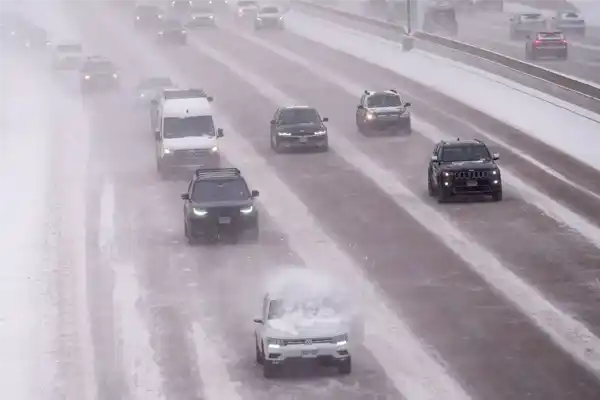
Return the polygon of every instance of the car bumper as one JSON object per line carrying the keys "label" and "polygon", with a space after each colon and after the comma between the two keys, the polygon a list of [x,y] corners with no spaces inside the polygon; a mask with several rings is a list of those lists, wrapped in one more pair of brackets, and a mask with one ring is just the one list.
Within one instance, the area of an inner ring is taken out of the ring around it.
{"label": "car bumper", "polygon": [[157,40],[161,43],[183,43],[187,42],[187,35],[185,34],[165,34],[161,35],[158,35]]}
{"label": "car bumper", "polygon": [[411,117],[398,117],[400,118],[388,119],[375,118],[371,120],[366,120],[363,122],[363,126],[368,129],[375,130],[401,129],[410,128],[411,126]]}
{"label": "car bumper", "polygon": [[290,345],[277,348],[265,347],[265,360],[269,361],[273,364],[282,364],[288,362],[303,360],[319,360],[336,362],[340,362],[350,358],[350,353],[347,346],[338,346],[334,344],[314,344],[310,346],[294,346]]}
{"label": "car bumper", "polygon": [[255,21],[254,25],[258,28],[281,28],[283,25],[283,20],[278,19],[280,18],[274,19],[267,19],[255,20]]}
{"label": "car bumper", "polygon": [[566,47],[555,47],[551,48],[541,47],[535,47],[531,49],[534,52],[536,56],[549,57],[561,57],[568,53],[568,48]]}
{"label": "car bumper", "polygon": [[197,216],[191,216],[188,220],[188,228],[191,234],[197,237],[212,235],[216,233],[229,233],[233,234],[248,231],[252,231],[258,229],[258,212],[250,215],[232,215],[228,213],[224,215],[209,212],[206,216],[201,217]]}
{"label": "car bumper", "polygon": [[119,79],[111,77],[109,78],[94,78],[86,80],[86,79],[81,80],[81,84],[82,88],[87,90],[90,89],[111,89],[119,87]]}
{"label": "car bumper", "polygon": [[502,190],[502,180],[500,179],[488,179],[470,180],[448,181],[444,183],[443,189],[447,194],[460,196],[465,195],[489,195],[501,192]]}
{"label": "car bumper", "polygon": [[219,152],[212,152],[208,150],[190,150],[188,151],[177,151],[170,154],[166,154],[161,158],[160,162],[162,169],[196,169],[202,167],[219,168],[221,163],[221,158]]}
{"label": "car bumper", "polygon": [[278,136],[278,142],[281,147],[286,148],[320,148],[328,146],[328,139],[327,135],[320,135],[318,136]]}

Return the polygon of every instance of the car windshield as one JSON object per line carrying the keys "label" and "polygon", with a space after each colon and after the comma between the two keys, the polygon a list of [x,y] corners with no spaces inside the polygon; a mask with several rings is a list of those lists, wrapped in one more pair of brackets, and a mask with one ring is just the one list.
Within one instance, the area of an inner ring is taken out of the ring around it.
{"label": "car windshield", "polygon": [[155,78],[149,78],[144,80],[138,85],[138,89],[142,90],[149,89],[162,88],[166,88],[172,86],[173,84],[170,78],[164,77],[157,77]]}
{"label": "car windshield", "polygon": [[396,95],[386,94],[381,94],[375,95],[369,97],[367,101],[367,108],[388,107],[397,107],[402,105],[400,97]]}
{"label": "car windshield", "polygon": [[442,157],[443,162],[476,161],[490,159],[491,157],[489,152],[486,146],[482,145],[455,145],[451,146],[447,146],[443,148]]}
{"label": "car windshield", "polygon": [[109,61],[96,61],[94,62],[90,62],[85,64],[83,68],[83,72],[98,73],[110,73],[114,72],[115,68],[113,64]]}
{"label": "car windshield", "polygon": [[57,50],[58,52],[67,53],[81,53],[82,51],[82,46],[77,44],[71,44],[69,45],[57,45]]}
{"label": "car windshield", "polygon": [[239,7],[245,7],[256,6],[258,5],[256,1],[239,1],[238,4]]}
{"label": "car windshield", "polygon": [[279,13],[279,11],[277,7],[264,7],[258,12],[261,14],[275,14]]}
{"label": "car windshield", "polygon": [[569,19],[579,19],[580,17],[577,13],[571,12],[567,13],[563,13],[562,15],[562,18]]}
{"label": "car windshield", "polygon": [[309,108],[290,108],[282,111],[279,118],[279,123],[283,125],[297,124],[306,123],[320,123],[321,119],[318,113],[315,109]]}
{"label": "car windshield", "polygon": [[215,137],[215,130],[212,117],[208,115],[206,116],[199,116],[179,118],[168,117],[164,119],[164,138],[169,139],[175,138],[194,137],[206,136],[211,137]]}
{"label": "car windshield", "polygon": [[250,199],[250,193],[244,179],[231,179],[229,180],[202,180],[195,182],[192,192],[191,199],[193,202],[200,203],[226,201],[237,201]]}
{"label": "car windshield", "polygon": [[191,8],[192,4],[191,3],[193,2],[189,1],[173,1],[172,3],[172,7],[176,10],[187,10]]}
{"label": "car windshield", "polygon": [[309,298],[311,299],[275,300],[271,300],[269,304],[268,316],[267,317],[268,320],[284,318],[286,316],[295,315],[299,315],[304,318],[327,317],[332,317],[340,314],[343,309],[342,305],[340,302],[330,298]]}

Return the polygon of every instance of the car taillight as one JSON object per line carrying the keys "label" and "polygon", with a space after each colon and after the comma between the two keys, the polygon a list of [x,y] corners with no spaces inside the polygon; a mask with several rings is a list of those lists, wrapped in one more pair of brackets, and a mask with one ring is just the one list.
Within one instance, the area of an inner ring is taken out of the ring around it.
{"label": "car taillight", "polygon": [[536,44],[541,44],[541,41],[540,40],[536,40],[535,39],[534,44],[538,45]]}
{"label": "car taillight", "polygon": [[567,44],[568,43],[567,40],[562,40],[562,41],[563,44]]}

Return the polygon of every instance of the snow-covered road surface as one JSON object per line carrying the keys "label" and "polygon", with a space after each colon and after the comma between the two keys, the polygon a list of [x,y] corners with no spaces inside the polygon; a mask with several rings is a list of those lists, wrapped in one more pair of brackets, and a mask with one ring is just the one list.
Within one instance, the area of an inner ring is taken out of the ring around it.
{"label": "snow-covered road surface", "polygon": [[[117,2],[108,4],[86,2],[72,8],[49,2],[36,8],[39,21],[52,31],[70,32],[92,54],[108,55],[121,69],[122,85],[120,92],[81,97],[70,73],[56,74],[52,80],[60,88],[41,100],[17,82],[25,102],[64,98],[72,113],[60,112],[59,136],[66,146],[41,146],[62,172],[53,176],[70,209],[60,214],[74,225],[66,228],[79,264],[58,288],[85,308],[64,307],[73,322],[67,344],[79,351],[56,369],[72,392],[62,398],[82,400],[397,399],[557,399],[596,400],[600,396],[599,289],[600,172],[523,132],[514,120],[499,121],[390,69],[384,69],[289,31],[254,33],[250,27],[236,27],[223,15],[219,30],[191,34],[188,46],[159,48],[132,28],[132,15]],[[133,107],[133,87],[142,76],[169,75],[181,85],[202,87],[215,97],[218,126],[225,129],[222,150],[226,160],[241,169],[252,188],[260,190],[261,238],[258,244],[189,246],[183,237],[180,196],[188,182],[160,180],[155,171],[154,146],[145,109]],[[329,370],[291,369],[288,378],[266,381],[254,360],[253,325],[267,277],[291,265],[326,271],[353,289],[366,310],[366,342],[355,350],[352,375],[342,377]],[[426,166],[435,140],[455,136],[484,138],[500,154],[507,184],[503,203],[474,202],[439,205],[426,194]],[[324,154],[274,155],[268,145],[268,121],[281,103],[310,103],[330,118],[331,152]],[[396,88],[413,103],[415,132],[410,137],[366,138],[355,132],[354,111],[362,89]],[[85,233],[75,235],[81,224],[81,202],[84,207]],[[56,344],[57,332],[48,331],[51,348]],[[30,357],[38,357],[44,350],[38,347],[29,350]],[[25,181],[2,177],[14,186]],[[30,400],[23,391],[12,398]],[[32,215],[18,208],[20,219]],[[77,250],[83,236],[86,252]],[[2,316],[11,310],[1,305]]]}

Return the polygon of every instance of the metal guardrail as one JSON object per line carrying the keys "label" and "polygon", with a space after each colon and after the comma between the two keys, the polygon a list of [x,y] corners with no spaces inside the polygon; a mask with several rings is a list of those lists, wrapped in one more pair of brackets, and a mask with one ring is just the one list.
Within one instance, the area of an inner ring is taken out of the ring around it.
{"label": "metal guardrail", "polygon": [[[594,85],[533,64],[492,51],[452,39],[420,31],[412,33],[415,38],[449,48],[487,60],[554,84],[561,87],[600,101],[600,85]],[[405,35],[407,34],[405,27],[400,25],[385,21],[360,15],[333,7],[306,0],[293,0],[293,2],[331,14],[343,17],[350,20],[366,23],[386,29],[395,31]]]}

